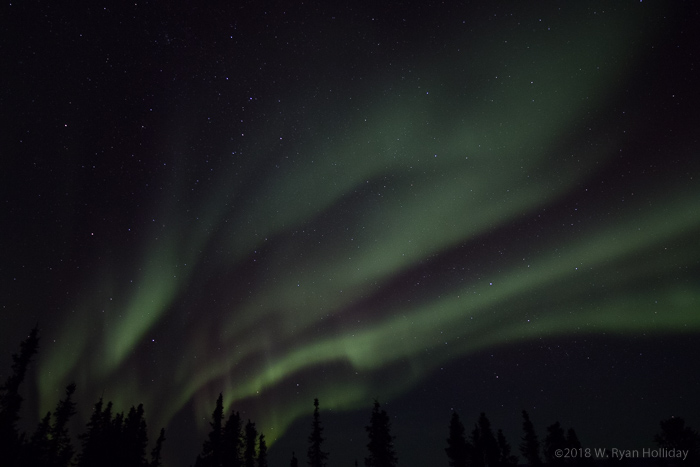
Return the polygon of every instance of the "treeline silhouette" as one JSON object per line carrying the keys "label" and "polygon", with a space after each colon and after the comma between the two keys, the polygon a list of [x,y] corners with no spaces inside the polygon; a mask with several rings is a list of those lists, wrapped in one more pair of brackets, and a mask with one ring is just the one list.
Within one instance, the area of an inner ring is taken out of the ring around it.
{"label": "treeline silhouette", "polygon": [[76,412],[76,405],[73,398],[76,388],[75,384],[68,385],[63,399],[59,401],[54,412],[48,412],[41,420],[32,435],[20,433],[17,425],[23,399],[19,392],[19,388],[25,377],[30,361],[38,349],[39,339],[37,326],[20,345],[20,352],[12,356],[11,374],[0,388],[0,466],[16,467],[65,467],[69,466],[88,467],[158,467],[162,465],[161,451],[165,438],[165,430],[161,430],[148,460],[146,454],[148,443],[147,430],[143,405],[131,408],[126,415],[122,412],[113,414],[112,402],[105,404],[101,398],[95,405],[85,432],[78,436],[80,451],[76,450],[68,428],[69,421]]}
{"label": "treeline silhouette", "polygon": [[[15,467],[161,467],[165,430],[161,429],[150,455],[146,455],[148,445],[147,428],[143,405],[133,407],[127,412],[114,413],[112,403],[100,400],[95,404],[84,433],[78,435],[80,450],[76,450],[68,428],[69,421],[76,412],[73,398],[76,388],[75,383],[67,386],[64,398],[58,402],[56,409],[43,417],[32,434],[20,433],[17,427],[22,401],[19,389],[39,343],[38,330],[36,326],[20,345],[20,353],[12,355],[12,372],[0,389],[0,466]],[[268,467],[267,445],[263,433],[259,433],[250,418],[244,425],[239,412],[232,411],[224,421],[223,395],[219,393],[210,423],[211,429],[194,463],[194,467]],[[453,412],[449,421],[444,458],[436,459],[432,465],[448,465],[452,467],[514,467],[520,465],[501,429],[494,431],[485,413],[481,413],[469,435],[457,412]],[[523,434],[518,449],[527,466],[595,466],[609,461],[612,465],[626,465],[628,459],[610,458],[603,460],[582,446],[573,428],[564,429],[558,421],[547,427],[544,441],[540,442],[528,413],[522,411]],[[652,438],[660,449],[687,451],[687,457],[683,460],[665,458],[653,459],[655,465],[700,466],[700,436],[680,418],[673,417],[660,423],[660,432]],[[390,417],[375,399],[368,426],[364,427],[368,436],[367,453],[363,463],[367,467],[397,467],[399,461],[394,445]],[[326,467],[330,454],[323,449],[324,429],[320,419],[319,400],[315,398],[307,450],[307,466]],[[289,463],[290,467],[298,467],[299,461],[294,450]]]}

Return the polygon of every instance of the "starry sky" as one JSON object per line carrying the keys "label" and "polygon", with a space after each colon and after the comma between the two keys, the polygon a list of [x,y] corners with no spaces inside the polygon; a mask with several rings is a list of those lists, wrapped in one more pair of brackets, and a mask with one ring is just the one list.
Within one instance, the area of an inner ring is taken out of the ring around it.
{"label": "starry sky", "polygon": [[29,430],[75,381],[79,430],[100,395],[122,410],[143,402],[153,440],[161,426],[167,427],[166,462],[188,466],[200,450],[217,395],[222,391],[226,411],[237,409],[266,435],[273,464],[286,465],[293,449],[304,460],[315,396],[319,398],[331,467],[350,464],[366,455],[365,429],[375,397],[391,415],[400,465],[446,464],[443,448],[452,409],[470,426],[483,410],[517,450],[521,434],[521,410],[527,409],[541,437],[552,422],[575,427],[584,447],[650,448],[660,420],[675,414],[700,429],[700,341],[700,171],[698,119],[698,7],[691,2],[373,2],[88,2],[68,6],[39,1],[9,2],[0,7],[2,66],[0,150],[2,154],[0,283],[2,379],[8,374],[11,354],[37,321],[41,330],[40,350],[24,388]]}

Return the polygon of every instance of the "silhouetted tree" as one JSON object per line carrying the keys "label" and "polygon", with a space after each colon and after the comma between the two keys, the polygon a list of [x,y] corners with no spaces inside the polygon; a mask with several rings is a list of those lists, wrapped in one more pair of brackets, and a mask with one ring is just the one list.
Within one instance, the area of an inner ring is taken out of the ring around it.
{"label": "silhouetted tree", "polygon": [[121,412],[116,414],[110,425],[108,435],[106,438],[107,444],[107,448],[111,453],[108,465],[118,466],[141,467],[146,466],[145,449],[147,445],[147,437],[145,421],[143,418],[143,409],[141,405],[138,410],[132,406],[126,416]]}
{"label": "silhouetted tree", "polygon": [[76,414],[75,405],[72,398],[76,388],[76,384],[70,384],[66,389],[66,394],[65,398],[59,402],[54,412],[54,422],[51,429],[50,455],[52,460],[50,465],[57,466],[65,466],[70,465],[75,452],[68,429],[68,423],[71,417]]}
{"label": "silhouetted tree", "polygon": [[111,439],[112,406],[111,402],[103,409],[103,401],[101,397],[94,407],[93,412],[87,425],[87,431],[79,436],[82,446],[81,452],[78,458],[78,467],[88,467],[96,465],[109,465],[109,459],[111,459],[112,451],[110,444]]}
{"label": "silhouetted tree", "polygon": [[453,412],[450,420],[449,431],[449,436],[447,439],[447,446],[445,449],[451,467],[466,467],[469,465],[467,462],[469,454],[470,448],[465,436],[465,429],[459,418],[457,412]]}
{"label": "silhouetted tree", "polygon": [[224,414],[222,393],[220,393],[216,402],[216,406],[212,416],[212,422],[210,422],[211,430],[206,441],[203,443],[202,452],[198,456],[195,463],[195,467],[220,467],[222,464],[223,445],[222,440],[223,436],[222,429],[223,418]]}
{"label": "silhouetted tree", "polygon": [[258,434],[254,423],[249,420],[248,421],[245,427],[245,442],[244,463],[245,467],[255,467],[256,453],[256,443]]}
{"label": "silhouetted tree", "polygon": [[239,412],[232,411],[224,427],[223,432],[224,465],[228,467],[239,467],[243,466],[243,462],[244,438],[242,430],[242,424]]}
{"label": "silhouetted tree", "polygon": [[520,452],[530,466],[538,466],[543,465],[539,454],[540,444],[531,421],[527,412],[524,409],[522,413],[523,419],[523,428],[524,434],[522,438],[522,442],[520,445]]}
{"label": "silhouetted tree", "polygon": [[113,463],[117,465],[117,460],[121,460],[124,455],[123,453],[124,445],[123,433],[124,419],[124,412],[116,413],[110,425],[110,433],[107,441],[111,444],[110,449],[112,451],[112,455],[114,459]]}
{"label": "silhouetted tree", "polygon": [[318,398],[314,398],[314,408],[312,424],[312,431],[308,438],[309,445],[307,453],[308,457],[308,465],[312,467],[325,467],[328,457],[328,453],[323,451],[321,448],[324,439],[322,435],[323,431],[323,427],[321,426],[319,412],[319,402]]}
{"label": "silhouetted tree", "polygon": [[547,427],[547,434],[545,438],[543,451],[544,457],[548,465],[556,466],[565,465],[564,458],[561,456],[556,456],[555,453],[558,450],[563,450],[569,447],[566,439],[564,430],[561,426],[559,422],[555,422],[555,423]]}
{"label": "silhouetted tree", "polygon": [[481,413],[477,423],[478,437],[474,444],[481,456],[481,463],[477,459],[478,464],[490,467],[497,467],[499,459],[499,452],[498,445],[489,421],[485,414],[486,413]]}
{"label": "silhouetted tree", "polygon": [[290,467],[298,467],[298,460],[295,455],[295,452],[293,451],[291,460],[290,461]]}
{"label": "silhouetted tree", "polygon": [[501,429],[499,429],[496,436],[497,440],[498,447],[499,453],[499,466],[504,467],[514,467],[518,465],[518,460],[517,456],[511,454],[511,446],[507,441]]}
{"label": "silhouetted tree", "polygon": [[162,446],[165,440],[166,440],[165,436],[165,432],[164,428],[161,428],[159,436],[156,441],[156,443],[151,453],[151,458],[150,467],[161,467],[162,463],[161,460],[161,456]]}
{"label": "silhouetted tree", "polygon": [[267,448],[264,435],[262,432],[259,436],[258,446],[257,467],[268,467],[267,454]]}
{"label": "silhouetted tree", "polygon": [[25,378],[26,372],[33,355],[37,352],[39,339],[36,325],[25,340],[20,343],[20,353],[12,355],[12,372],[5,382],[0,387],[0,442],[4,446],[3,461],[7,461],[9,465],[14,465],[18,459],[23,441],[19,434],[16,424],[19,419],[19,414],[23,400],[19,393],[19,387]]}
{"label": "silhouetted tree", "polygon": [[137,408],[131,407],[127,415],[123,420],[123,424],[121,432],[122,444],[122,461],[124,465],[135,466],[143,466],[147,465],[146,454],[146,449],[148,444],[147,433],[147,426],[144,417],[144,411],[143,406],[141,403]]}
{"label": "silhouetted tree", "polygon": [[[567,431],[566,440],[566,446],[571,450],[575,450],[575,452],[579,453],[582,446],[574,429],[570,427]],[[567,459],[566,465],[575,466],[588,466],[593,465],[594,461],[593,458],[579,455]]]}
{"label": "silhouetted tree", "polygon": [[654,441],[660,448],[684,450],[689,452],[683,465],[697,465],[700,458],[700,436],[697,431],[686,425],[684,419],[679,417],[672,417],[660,422],[661,432],[654,436]]}
{"label": "silhouetted tree", "polygon": [[20,465],[48,467],[62,467],[70,465],[75,452],[67,426],[70,419],[76,412],[72,397],[75,391],[75,384],[71,384],[66,389],[66,397],[58,403],[53,415],[53,425],[50,421],[53,414],[49,411],[39,424],[30,440]]}
{"label": "silhouetted tree", "polygon": [[23,457],[19,464],[22,465],[43,465],[48,464],[50,457],[51,416],[53,414],[49,411],[38,425],[27,446]]}
{"label": "silhouetted tree", "polygon": [[369,426],[365,426],[369,439],[367,446],[370,455],[365,460],[366,467],[393,467],[397,465],[398,461],[394,448],[393,442],[394,438],[390,432],[391,424],[388,416],[385,410],[380,410],[380,406],[379,402],[375,400]]}
{"label": "silhouetted tree", "polygon": [[484,458],[483,448],[480,437],[482,437],[477,424],[475,426],[471,433],[470,438],[471,446],[469,458],[469,464],[473,467],[485,467]]}

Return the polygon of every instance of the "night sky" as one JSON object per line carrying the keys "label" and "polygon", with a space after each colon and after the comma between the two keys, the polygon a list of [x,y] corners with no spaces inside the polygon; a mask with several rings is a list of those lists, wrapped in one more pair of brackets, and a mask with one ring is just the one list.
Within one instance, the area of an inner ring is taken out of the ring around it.
{"label": "night sky", "polygon": [[376,397],[391,416],[399,461],[404,466],[447,465],[444,450],[451,410],[457,410],[469,430],[482,410],[518,451],[524,408],[543,439],[546,425],[574,426],[584,447],[650,448],[660,420],[678,415],[700,430],[700,118],[700,31],[696,2],[375,2],[191,2],[73,2],[11,1],[0,7],[0,150],[1,158],[0,378],[7,378],[12,354],[38,321],[41,347],[22,391],[26,399],[23,424],[32,431],[42,414],[53,408],[70,382],[77,383],[78,433],[101,395],[120,411],[143,402],[153,443],[161,426],[166,426],[165,461],[175,467],[190,465],[200,450],[218,394],[223,393],[226,413],[235,408],[267,436],[272,465],[287,465],[293,449],[304,464],[314,397],[319,397],[330,467],[349,465],[367,455],[365,427]]}

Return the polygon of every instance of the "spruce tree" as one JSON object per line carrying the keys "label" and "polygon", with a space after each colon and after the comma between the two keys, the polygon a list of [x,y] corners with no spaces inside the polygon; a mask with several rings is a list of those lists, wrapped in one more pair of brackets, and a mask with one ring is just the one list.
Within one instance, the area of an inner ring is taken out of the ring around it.
{"label": "spruce tree", "polygon": [[[571,450],[569,451],[576,450],[577,453],[582,447],[582,445],[578,438],[577,434],[573,428],[568,428],[566,436],[566,447]],[[593,458],[582,456],[581,455],[568,459],[567,465],[583,467],[584,466],[591,466],[595,464]]]}
{"label": "spruce tree", "polygon": [[109,429],[110,433],[107,438],[107,442],[108,448],[112,453],[107,461],[109,466],[120,467],[134,467],[144,465],[145,461],[143,457],[144,451],[137,448],[138,443],[137,440],[139,436],[137,428],[140,424],[135,422],[139,418],[133,405],[125,417],[123,411],[115,415],[113,420]]}
{"label": "spruce tree", "polygon": [[151,453],[151,461],[149,465],[151,467],[161,467],[162,465],[161,458],[162,446],[166,439],[165,436],[165,429],[161,428],[159,436],[156,441],[155,445]]}
{"label": "spruce tree", "polygon": [[256,451],[257,431],[254,423],[249,420],[248,421],[245,427],[245,440],[244,463],[245,467],[255,467]]}
{"label": "spruce tree", "polygon": [[539,454],[540,444],[531,421],[527,412],[524,409],[522,413],[523,417],[523,428],[524,434],[522,438],[522,442],[520,445],[520,452],[530,466],[541,466],[542,462]]}
{"label": "spruce tree", "polygon": [[25,340],[21,342],[19,355],[13,353],[12,358],[11,374],[0,388],[0,439],[4,447],[2,457],[3,462],[13,465],[17,462],[22,444],[16,424],[19,419],[19,414],[23,400],[19,393],[19,387],[25,378],[28,367],[33,355],[37,352],[39,339],[36,325]]}
{"label": "spruce tree", "polygon": [[483,444],[481,441],[481,433],[479,429],[478,425],[475,425],[470,436],[470,442],[472,447],[470,451],[469,462],[472,467],[485,467],[484,458]]}
{"label": "spruce tree", "polygon": [[215,410],[212,414],[212,422],[210,422],[211,430],[206,441],[203,444],[202,451],[195,463],[195,467],[220,467],[222,463],[223,446],[222,441],[223,436],[222,427],[223,418],[224,414],[222,393],[217,398]]}
{"label": "spruce tree", "polygon": [[76,388],[76,384],[70,384],[66,389],[66,397],[59,402],[54,412],[54,422],[51,428],[51,438],[49,446],[49,450],[52,461],[50,465],[57,466],[66,466],[70,465],[75,452],[68,429],[68,423],[71,417],[76,414],[75,405],[72,398]]}
{"label": "spruce tree", "polygon": [[23,465],[48,465],[50,457],[51,416],[53,414],[49,411],[38,425],[27,446],[22,461],[18,464]]}
{"label": "spruce tree", "polygon": [[23,457],[19,465],[50,467],[63,467],[71,465],[75,452],[68,429],[68,422],[75,413],[75,404],[72,400],[76,385],[72,384],[66,388],[66,397],[58,403],[53,415],[53,423],[51,423],[52,413],[48,412],[39,424],[26,447]]}
{"label": "spruce tree", "polygon": [[558,421],[547,427],[547,434],[545,438],[543,453],[547,465],[558,466],[565,464],[565,459],[561,456],[557,456],[555,452],[568,448],[564,430]]}
{"label": "spruce tree", "polygon": [[661,431],[654,436],[654,442],[661,448],[688,451],[687,457],[685,461],[690,465],[699,465],[700,457],[700,436],[697,431],[690,427],[685,425],[685,419],[678,417],[671,417],[671,418],[660,422]]}
{"label": "spruce tree", "polygon": [[328,453],[324,452],[321,447],[324,440],[322,435],[323,429],[320,422],[319,407],[319,401],[317,397],[314,401],[314,408],[311,433],[308,438],[309,445],[308,450],[308,465],[311,467],[325,467],[328,457]]}
{"label": "spruce tree", "polygon": [[107,437],[107,441],[109,449],[112,453],[107,465],[115,467],[119,466],[126,465],[130,457],[128,451],[128,445],[126,441],[126,437],[124,431],[125,419],[124,412],[116,413],[109,427],[109,433]]}
{"label": "spruce tree", "polygon": [[499,450],[497,441],[492,430],[490,422],[485,414],[486,413],[481,413],[477,423],[479,434],[479,447],[478,451],[480,451],[483,461],[479,463],[489,467],[496,467],[499,461]]}
{"label": "spruce tree", "polygon": [[518,465],[518,458],[511,454],[511,446],[507,441],[501,429],[499,429],[497,433],[497,440],[499,452],[499,465],[503,467],[514,467]]}
{"label": "spruce tree", "polygon": [[79,436],[82,446],[77,465],[80,467],[88,467],[96,465],[107,465],[112,456],[111,444],[114,439],[113,434],[111,429],[112,425],[111,402],[103,409],[103,399],[101,398],[93,407],[93,412],[87,425],[87,431]]}
{"label": "spruce tree", "polygon": [[365,467],[396,467],[398,462],[393,442],[394,438],[390,432],[391,425],[390,420],[385,410],[380,410],[380,406],[379,402],[375,400],[369,426],[365,426],[369,439],[367,446],[369,452],[369,456],[365,458]]}
{"label": "spruce tree", "polygon": [[242,432],[241,419],[239,412],[232,411],[223,429],[223,454],[224,464],[228,467],[243,467],[243,452],[245,444],[244,437]]}
{"label": "spruce tree", "polygon": [[465,436],[465,429],[459,418],[457,412],[453,412],[451,418],[449,428],[449,436],[447,439],[447,447],[445,448],[448,458],[450,467],[467,467],[467,461],[469,454],[469,446]]}
{"label": "spruce tree", "polygon": [[268,467],[267,454],[267,448],[264,435],[262,432],[259,436],[258,446],[257,467]]}
{"label": "spruce tree", "polygon": [[147,433],[147,426],[144,417],[144,411],[143,406],[141,403],[137,408],[131,407],[123,423],[122,431],[123,443],[123,455],[124,463],[131,466],[146,465],[146,449],[148,444]]}

